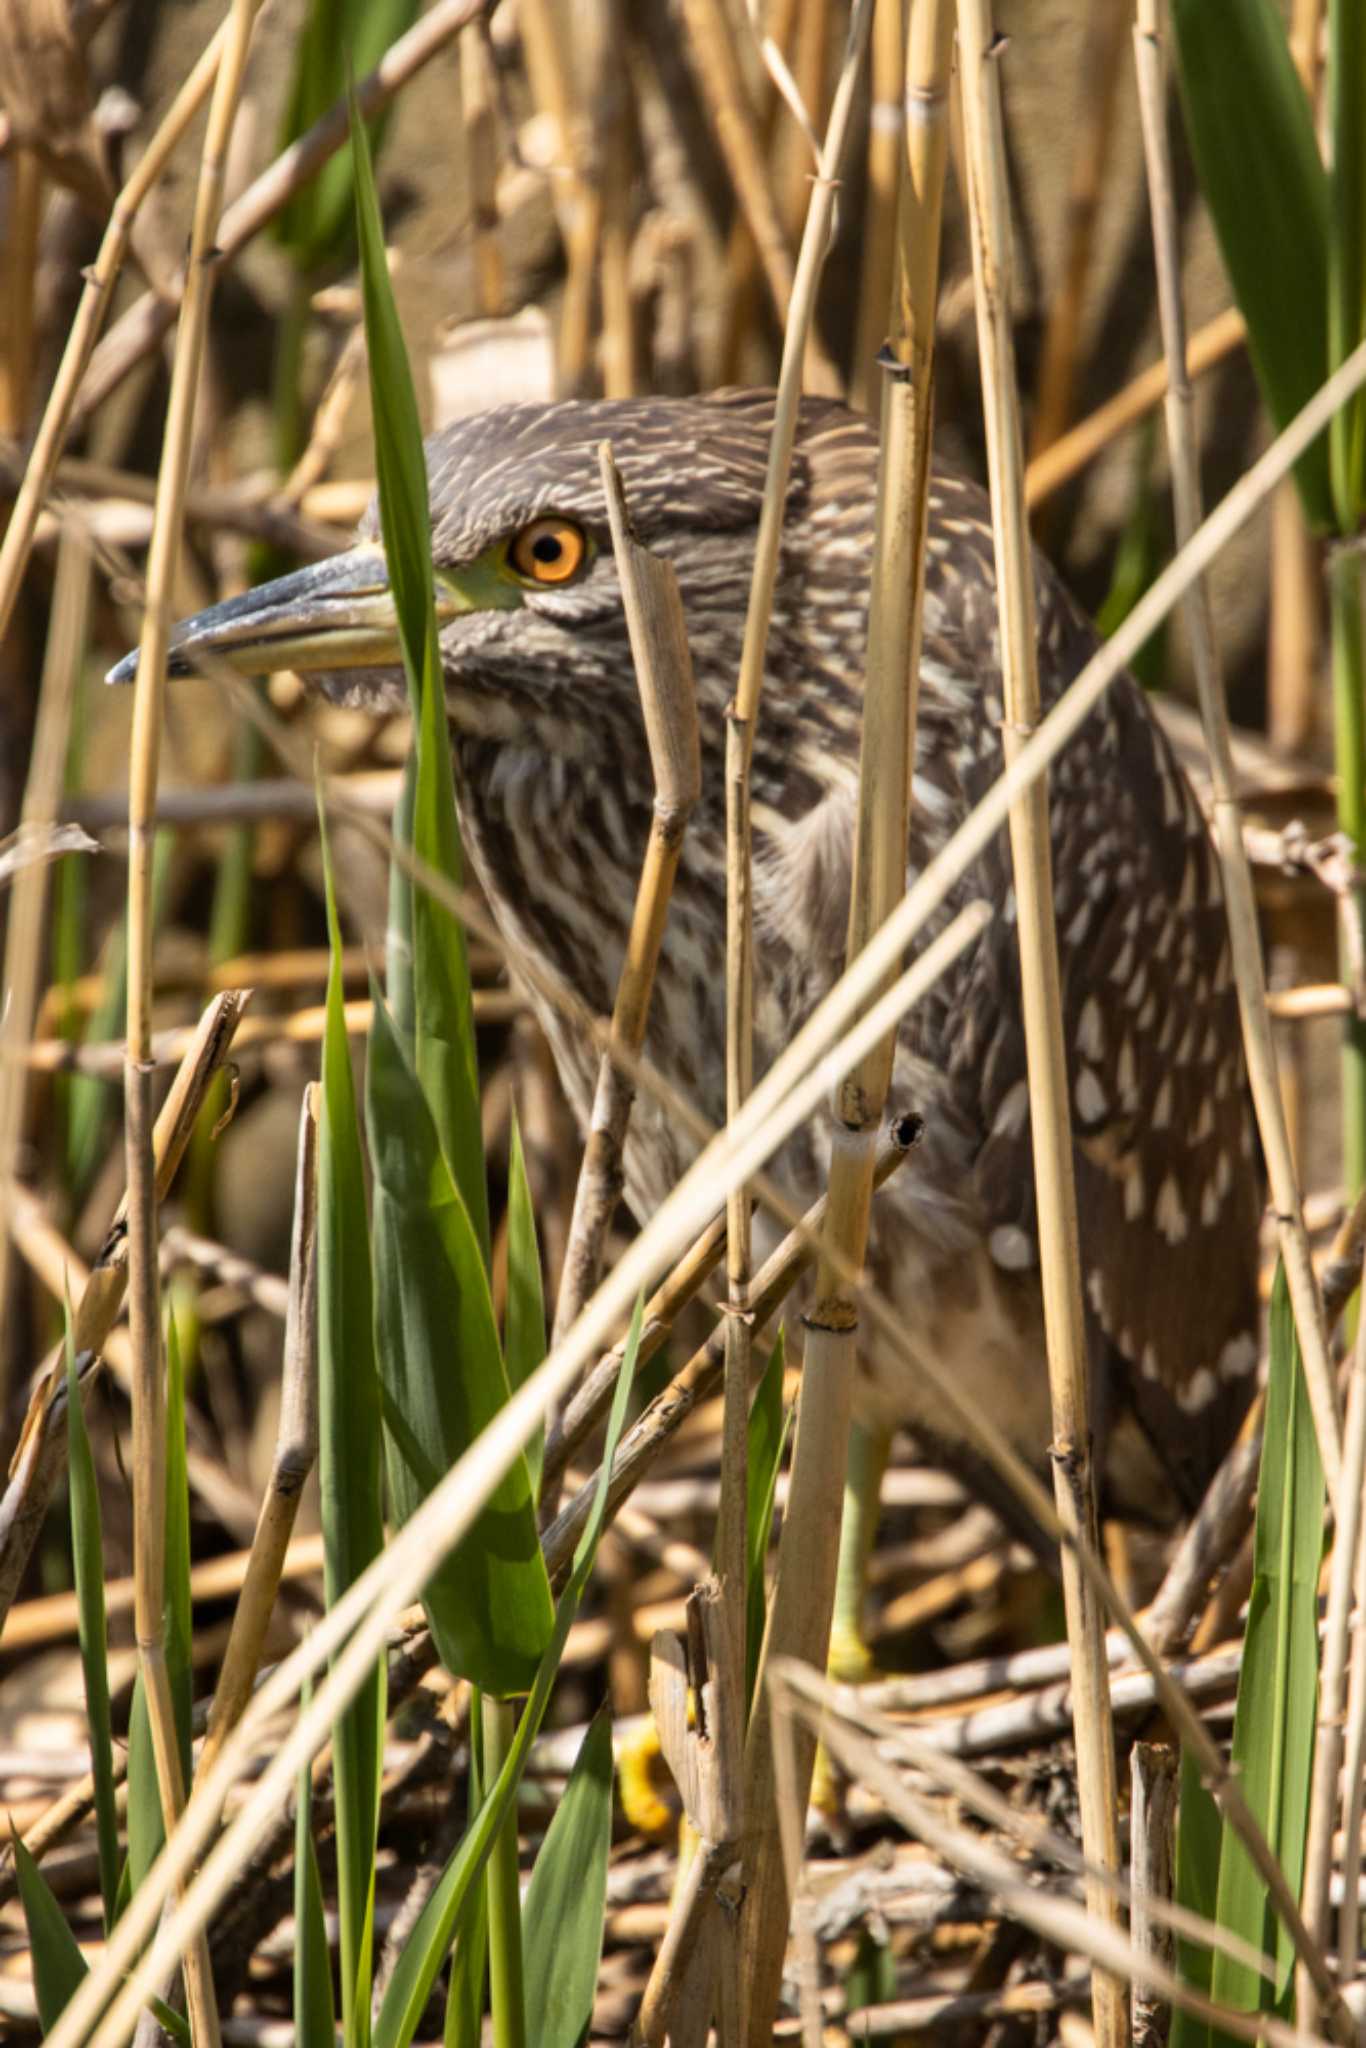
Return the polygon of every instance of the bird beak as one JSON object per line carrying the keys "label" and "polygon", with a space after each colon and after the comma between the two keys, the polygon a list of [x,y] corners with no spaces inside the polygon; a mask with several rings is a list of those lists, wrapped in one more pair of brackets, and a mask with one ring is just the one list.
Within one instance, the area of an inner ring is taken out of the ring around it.
{"label": "bird beak", "polygon": [[[367,543],[208,608],[173,628],[168,674],[192,674],[199,656],[215,658],[250,676],[287,668],[302,672],[402,665],[395,610],[383,553]],[[135,650],[108,672],[107,682],[121,684],[133,681],[139,656]],[[461,608],[438,583],[438,618]]]}

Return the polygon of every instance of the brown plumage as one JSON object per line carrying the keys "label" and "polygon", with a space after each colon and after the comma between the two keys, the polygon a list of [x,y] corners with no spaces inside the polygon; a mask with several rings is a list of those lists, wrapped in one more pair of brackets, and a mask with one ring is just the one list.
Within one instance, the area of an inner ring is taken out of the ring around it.
{"label": "brown plumage", "polygon": [[[564,981],[599,1014],[610,1009],[648,825],[652,787],[594,451],[611,440],[640,537],[675,563],[687,618],[699,695],[704,787],[683,854],[649,1026],[646,1054],[715,1123],[724,1115],[724,720],[738,665],[772,413],[769,394],[501,408],[444,430],[427,445],[436,572],[486,595],[443,625],[442,649],[463,833],[512,960]],[[1216,866],[1197,805],[1136,684],[1122,677],[1056,765],[1051,784],[1054,876],[1098,1437],[1113,1505],[1150,1516],[1195,1499],[1249,1400],[1256,1361],[1255,1238],[1261,1198]],[[1049,1430],[1011,868],[1004,835],[991,846],[941,913],[985,895],[997,916],[902,1029],[890,1107],[923,1115],[926,1139],[876,1204],[871,1258],[915,1348],[951,1370],[1033,1458],[1043,1458]],[[832,984],[844,961],[877,444],[869,424],[830,402],[807,401],[797,437],[755,756],[756,1064],[761,1071]],[[1001,701],[989,508],[977,486],[944,474],[933,485],[909,870],[920,870],[1001,770]],[[1087,661],[1096,637],[1046,564],[1035,562],[1041,684],[1051,702]],[[647,1215],[692,1156],[688,1138],[642,1096],[626,1150],[629,1200]],[[535,518],[567,520],[589,541],[584,570],[563,583],[532,587],[509,573],[506,545]],[[874,1348],[863,1362],[867,1417],[908,1421],[960,1462],[921,1383]],[[532,992],[572,1105],[585,1121],[597,1058],[548,1001]],[[403,702],[395,667],[328,668],[322,631],[309,661],[331,697],[375,707]],[[830,1131],[819,1121],[787,1146],[774,1170],[803,1205],[821,1191]],[[270,594],[257,592],[190,623],[180,643],[242,646],[246,616],[270,616]]]}

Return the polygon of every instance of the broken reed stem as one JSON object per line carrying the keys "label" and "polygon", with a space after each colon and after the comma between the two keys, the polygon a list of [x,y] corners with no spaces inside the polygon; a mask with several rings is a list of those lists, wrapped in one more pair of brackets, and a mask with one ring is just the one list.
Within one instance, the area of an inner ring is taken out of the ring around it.
{"label": "broken reed stem", "polygon": [[[48,2048],[78,2048],[110,1999],[114,2000],[91,2048],[109,2048],[137,2014],[143,1990],[215,1909],[291,1786],[301,1763],[324,1744],[334,1717],[369,1675],[388,1628],[430,1574],[431,1558],[458,1543],[501,1477],[543,1420],[545,1408],[629,1310],[637,1292],[705,1226],[718,1189],[748,1178],[822,1097],[828,1082],[812,1087],[811,1064],[824,1058],[854,1009],[1004,822],[1010,801],[1070,740],[1108,687],[1194,579],[1236,534],[1350,396],[1366,382],[1366,344],[1361,344],[1323,385],[1243,477],[1073,682],[1014,764],[993,784],[858,962],[852,964],[761,1080],[736,1125],[713,1141],[615,1266],[569,1337],[524,1383],[481,1439],[444,1478],[386,1551],[261,1688],[192,1801],[190,1810],[50,2036]],[[1183,1740],[1191,1746],[1223,1811],[1246,1845],[1298,1947],[1306,1942],[1296,1904],[1215,1743],[1149,1645],[1096,1557],[1084,1552],[1086,1567]],[[145,1963],[137,1963],[138,1946],[155,1933],[168,1890],[187,1876],[214,1830],[203,1820],[245,1769],[258,1731],[335,1652],[336,1666],[276,1753]],[[1061,1533],[1048,1496],[988,1421],[964,1404],[951,1379],[942,1376],[935,1393],[1056,1541]],[[933,941],[886,1002],[908,1008],[982,928],[980,917],[962,912],[952,928]],[[898,1319],[864,1289],[866,1311],[897,1356],[906,1355]],[[888,1026],[880,1013],[854,1032],[839,1058],[856,1059]],[[423,868],[423,884],[461,909],[450,883]]]}
{"label": "broken reed stem", "polygon": [[[1340,1514],[1341,1428],[1336,1386],[1277,1072],[1252,874],[1244,845],[1216,629],[1207,583],[1199,577],[1187,593],[1186,612],[1211,773],[1213,822],[1228,918],[1230,948],[1250,1084],[1266,1161],[1278,1241],[1286,1275],[1329,1499]],[[1203,512],[1191,388],[1185,370],[1186,344],[1178,220],[1166,116],[1161,0],[1139,0],[1134,42],[1163,339],[1169,375],[1166,415],[1178,547],[1184,548],[1200,526]]]}
{"label": "broken reed stem", "polygon": [[223,23],[212,37],[115,201],[93,266],[86,272],[83,290],[0,547],[0,641],[6,636],[29,557],[41,507],[47,495],[70,426],[74,402],[123,264],[137,213],[193,119],[214,80],[227,31]]}
{"label": "broken reed stem", "polygon": [[[1339,1520],[1336,1527],[1320,1666],[1317,1721],[1300,1907],[1310,1936],[1325,1948],[1331,1941],[1330,1886],[1344,1747],[1352,1612],[1362,1528],[1362,1494],[1366,1476],[1366,1315],[1359,1318],[1348,1386]],[[1318,2025],[1318,2002],[1315,1989],[1301,1964],[1296,1977],[1296,2017],[1303,2027]],[[1346,1804],[1350,1811],[1354,1797],[1349,1785]],[[1358,1612],[1356,1625],[1359,1632],[1365,1618]]]}
{"label": "broken reed stem", "polygon": [[636,1087],[614,1055],[621,1047],[638,1056],[642,1048],[672,892],[689,818],[700,794],[701,768],[694,681],[681,599],[672,564],[649,552],[635,536],[609,442],[599,447],[599,463],[655,786],[651,824],[612,1015],[610,1043],[601,1058],[588,1135],[576,1193],[551,1341],[558,1343],[598,1284],[607,1232],[624,1188],[623,1150]]}
{"label": "broken reed stem", "polygon": [[[1096,1548],[1098,1533],[1087,1344],[1083,1305],[1070,1108],[1056,933],[1047,778],[1041,776],[1009,811],[1010,842],[1018,918],[1018,941],[1053,1437],[1050,1450],[1058,1515],[1070,1538],[1060,1558],[1068,1638],[1073,1650],[1073,1708],[1082,1840],[1089,1862],[1105,1873],[1119,1872],[1118,1795],[1103,1611],[1078,1561],[1078,1547]],[[1023,488],[1023,458],[1010,310],[1013,263],[1001,93],[989,0],[959,0],[958,19],[976,303],[993,520],[1006,762],[1012,762],[1038,726],[1040,711],[1032,558]],[[1092,1984],[1093,2019],[1099,2048],[1122,2048],[1128,2039],[1128,2000],[1119,1978],[1097,1969]],[[1087,1908],[1117,1933],[1120,1917],[1114,1894],[1087,1880]]]}
{"label": "broken reed stem", "polygon": [[[73,706],[86,641],[93,559],[83,535],[74,529],[63,534],[60,544],[33,740],[21,814],[23,827],[40,828],[56,822],[64,787]],[[41,860],[19,871],[12,888],[5,936],[0,1014],[0,1198],[8,1205],[11,1176],[23,1131],[27,1093],[23,1068],[14,1063],[30,1042],[38,1006],[42,958],[46,942],[50,863]],[[8,1298],[9,1232],[0,1230],[0,1316]],[[10,1347],[0,1340],[0,1412],[4,1411]]]}
{"label": "broken reed stem", "polygon": [[[127,1059],[125,1091],[130,1323],[135,1362],[132,1389],[135,1595],[135,1635],[146,1688],[166,1834],[172,1834],[185,1802],[164,1640],[166,1440],[158,1273],[150,1047],[153,980],[152,855],[169,627],[196,402],[207,329],[226,161],[259,0],[233,0],[203,146],[188,257],[188,279],[172,369],[147,579],[147,593],[133,706],[129,804]],[[202,1932],[184,1957],[187,2004],[198,2048],[215,2048],[219,2031],[206,1938]]]}
{"label": "broken reed stem", "polygon": [[[1153,1908],[1168,1904],[1173,1896],[1175,1872],[1175,1831],[1178,1783],[1177,1754],[1170,1745],[1139,1741],[1131,1750],[1130,1847],[1130,1932],[1135,1948],[1168,1973],[1175,1969],[1176,1943],[1169,1923],[1160,1918]],[[1171,2014],[1165,2000],[1155,1997],[1148,1986],[1135,1980],[1131,1988],[1131,2025],[1134,2048],[1166,2048]]]}
{"label": "broken reed stem", "polygon": [[[857,809],[846,956],[856,958],[905,893],[930,474],[934,338],[942,193],[947,151],[946,99],[952,49],[952,9],[941,0],[915,7],[904,80],[905,95],[924,115],[898,183],[895,282],[887,310],[891,339],[883,355],[882,416]],[[856,1305],[823,1246],[807,1328],[788,1510],[784,1518],[761,1667],[775,1653],[823,1663],[828,1654],[859,1325]],[[752,1721],[747,1757],[746,1976],[751,2001],[749,2041],[769,2039],[780,1985],[792,1899],[778,1813],[773,1720],[762,1713]],[[846,1077],[832,1101],[835,1127],[825,1236],[847,1272],[860,1270],[866,1253],[874,1152],[896,1054],[893,1030]],[[815,1747],[795,1730],[789,1759],[798,1812],[805,1812]]]}
{"label": "broken reed stem", "polygon": [[303,1486],[317,1458],[318,1440],[316,1210],[317,1083],[304,1092],[300,1115],[289,1272],[289,1297],[282,1366],[280,1414],[272,1469],[212,1703],[199,1769],[211,1766],[229,1729],[239,1720],[255,1682],[293,1531]]}

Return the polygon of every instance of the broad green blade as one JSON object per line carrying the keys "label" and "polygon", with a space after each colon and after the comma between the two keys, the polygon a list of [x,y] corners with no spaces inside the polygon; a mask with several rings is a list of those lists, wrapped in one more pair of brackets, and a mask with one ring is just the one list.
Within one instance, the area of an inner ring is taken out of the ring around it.
{"label": "broad green blade", "polygon": [[[1244,1793],[1297,1898],[1302,1879],[1317,1700],[1317,1587],[1323,1547],[1324,1481],[1283,1270],[1278,1266],[1271,1303],[1269,1380],[1254,1540],[1254,1571],[1230,1756]],[[1221,1852],[1216,1913],[1217,1922],[1275,1958],[1277,1971],[1275,1986],[1221,1951],[1213,1956],[1210,1987],[1216,2001],[1244,2011],[1286,2010],[1294,1963],[1293,1944],[1270,1910],[1266,1890],[1239,1840],[1226,1828]]]}
{"label": "broad green blade", "polygon": [[[311,0],[297,42],[296,66],[278,145],[286,149],[342,97],[348,85],[348,65],[364,76],[417,17],[418,0]],[[353,167],[347,152],[337,150],[288,201],[278,217],[275,232],[302,272],[344,261],[349,254],[353,219]],[[369,125],[374,147],[378,149],[388,115],[381,115]]]}
{"label": "broad green blade", "polygon": [[[1283,429],[1323,382],[1328,372],[1328,186],[1304,89],[1293,64],[1275,0],[1173,0],[1172,17],[1183,106],[1193,155],[1238,305],[1247,323],[1250,352],[1266,405],[1276,426]],[[1303,455],[1295,473],[1310,524],[1325,532],[1334,524],[1327,434]]]}
{"label": "broad green blade", "polygon": [[114,1924],[120,1865],[113,1758],[101,1514],[95,1468],[75,1366],[67,1304],[66,1367],[68,1401],[68,1456],[73,1558],[80,1648],[90,1746],[100,1884],[106,1935]]}
{"label": "broad green blade", "polygon": [[[318,1151],[318,1279],[319,1465],[326,1601],[332,1606],[380,1552],[382,1545],[380,1384],[374,1355],[371,1268],[359,1120],[344,1013],[340,936],[325,823],[319,807],[331,959],[327,988]],[[333,1733],[343,2025],[347,2048],[367,2048],[370,1999],[366,1957],[373,1888],[385,1715],[386,1668],[381,1656],[373,1675],[340,1717]]]}
{"label": "broad green blade", "polygon": [[[1328,301],[1329,365],[1335,370],[1366,336],[1366,0],[1330,0],[1327,75],[1326,79],[1331,137],[1329,184]],[[1330,432],[1330,461],[1333,492],[1339,531],[1354,535],[1366,510],[1366,394],[1358,392],[1334,419]]]}
{"label": "broad green blade", "polygon": [[190,1574],[190,1519],[186,1448],[186,1421],[182,1357],[175,1318],[168,1316],[166,1332],[167,1378],[166,1429],[167,1436],[165,1546],[165,1648],[180,1750],[183,1781],[188,1794],[192,1776],[193,1620]]}
{"label": "broad green blade", "polygon": [[751,1707],[761,1651],[766,1612],[764,1570],[772,1526],[778,1476],[791,1415],[784,1416],[782,1399],[785,1363],[785,1337],[781,1329],[755,1395],[749,1418],[747,1454],[746,1715]]}
{"label": "broad green blade", "polygon": [[65,1911],[53,1894],[37,1863],[16,1833],[11,1835],[11,1847],[15,1862],[16,1878],[31,1948],[36,2001],[44,2034],[50,2032],[89,1969],[71,1931]]}
{"label": "broad green blade", "polygon": [[[1211,1922],[1215,1919],[1218,1876],[1223,1826],[1215,1802],[1201,1780],[1198,1767],[1189,1752],[1183,1748],[1176,1843],[1175,1902]],[[1182,1981],[1208,1998],[1210,1994],[1212,1952],[1202,1944],[1178,1937],[1178,1971]],[[1172,2012],[1170,2048],[1209,2048],[1212,2033],[1208,2022],[1178,2008]]]}
{"label": "broad green blade", "polygon": [[[312,1768],[306,1764],[299,1773],[296,1806],[294,1888],[295,1942],[293,1976],[293,2011],[297,2048],[335,2048],[336,2036],[332,1979],[320,1875],[312,1831]],[[308,1686],[301,1695],[301,1708],[312,1694]]]}
{"label": "broad green blade", "polygon": [[[358,235],[370,376],[381,528],[413,710],[417,764],[413,797],[412,846],[425,862],[458,885],[463,873],[434,603],[434,574],[425,465],[417,405],[385,259],[383,233],[369,152],[352,100],[352,135]],[[486,1266],[491,1252],[480,1121],[477,1059],[465,938],[460,922],[424,889],[412,891],[411,918],[415,1064],[448,1164],[469,1213]]]}
{"label": "broad green blade", "polygon": [[551,1694],[565,1643],[593,1565],[606,1514],[611,1466],[624,1422],[638,1352],[644,1300],[637,1300],[609,1420],[599,1478],[590,1514],[575,1553],[569,1580],[556,1606],[555,1626],[501,1773],[477,1811],[420,1916],[389,1983],[375,2030],[375,2048],[409,2048],[428,1996],[457,1932],[471,1906],[492,1843],[517,1787]]}
{"label": "broad green blade", "polygon": [[[375,1342],[385,1399],[385,1436],[390,1495],[397,1519],[404,1522],[507,1402],[509,1392],[481,1247],[439,1144],[429,1108],[379,993],[375,990],[367,1075],[366,1115],[374,1184]],[[518,1458],[457,1550],[438,1565],[422,1596],[435,1641],[447,1669],[490,1693],[505,1697],[529,1690],[553,1624],[553,1604],[537,1531],[531,1487],[524,1459]]]}
{"label": "broad green blade", "polygon": [[575,2048],[584,2039],[591,2019],[604,1931],[608,1858],[611,1842],[614,1772],[610,1710],[602,1708],[590,1724],[564,1792],[540,1848],[525,1897],[522,1913],[526,2010],[535,2016],[537,2048]]}
{"label": "broad green blade", "polygon": [[[507,1208],[507,1297],[505,1317],[505,1356],[509,1386],[515,1390],[544,1360],[547,1344],[543,1278],[533,1202],[529,1188],[518,1121],[514,1110],[511,1122]],[[534,1494],[539,1494],[544,1432],[538,1431],[525,1452]]]}

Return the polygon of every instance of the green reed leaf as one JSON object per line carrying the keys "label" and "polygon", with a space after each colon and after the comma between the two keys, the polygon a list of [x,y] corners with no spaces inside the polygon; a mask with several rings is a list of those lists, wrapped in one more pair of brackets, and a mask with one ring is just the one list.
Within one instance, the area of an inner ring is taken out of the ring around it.
{"label": "green reed leaf", "polygon": [[68,1459],[73,1561],[78,1614],[78,1630],[90,1748],[100,1886],[106,1935],[112,1928],[116,1915],[120,1862],[114,1774],[101,1512],[95,1467],[76,1370],[68,1302],[66,1312],[66,1372],[68,1407]]}
{"label": "green reed leaf", "polygon": [[65,1910],[54,1895],[34,1858],[16,1833],[11,1836],[17,1883],[31,1950],[35,1993],[43,2033],[51,2032],[89,1968],[70,1928]]}
{"label": "green reed leaf", "polygon": [[[518,1119],[514,1111],[511,1121],[507,1209],[507,1298],[505,1316],[505,1356],[509,1386],[515,1390],[542,1362],[546,1354],[547,1337],[543,1279],[534,1208],[528,1181]],[[539,1492],[544,1431],[538,1430],[525,1451],[534,1494]]]}
{"label": "green reed leaf", "polygon": [[611,1714],[605,1705],[591,1722],[536,1859],[522,1911],[526,2010],[536,2016],[536,2048],[579,2048],[591,2020],[605,1924],[607,1871],[611,1839],[614,1775]]}

